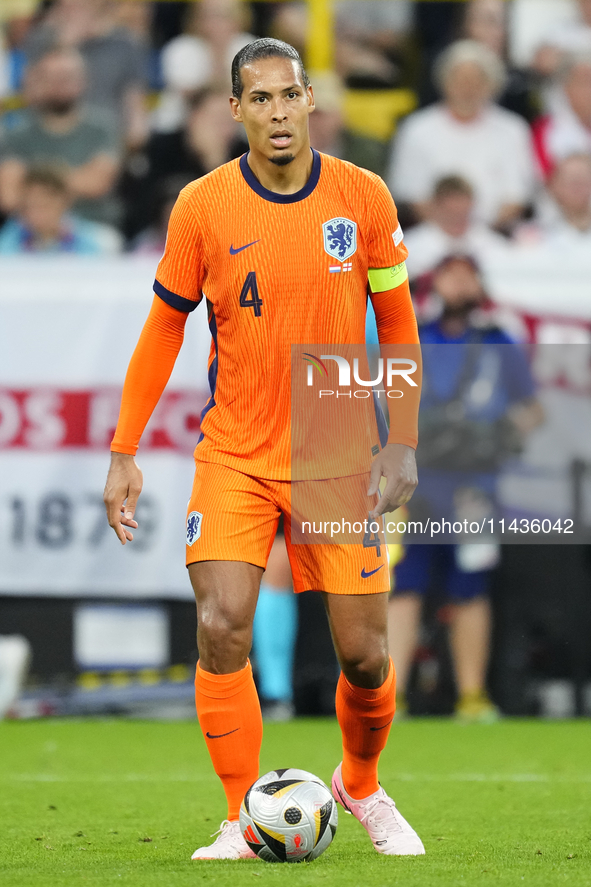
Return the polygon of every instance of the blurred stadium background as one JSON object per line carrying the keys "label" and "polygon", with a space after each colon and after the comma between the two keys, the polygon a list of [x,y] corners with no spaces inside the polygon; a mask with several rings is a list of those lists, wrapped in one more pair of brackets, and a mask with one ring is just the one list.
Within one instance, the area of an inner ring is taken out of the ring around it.
{"label": "blurred stadium background", "polygon": [[[591,503],[588,495],[591,364],[591,5],[590,0],[310,0],[306,2],[87,0],[0,0],[0,668],[10,675],[0,684],[9,717],[110,713],[194,718],[192,675],[196,660],[194,604],[183,564],[185,502],[189,494],[200,411],[206,398],[209,337],[204,317],[196,311],[171,382],[144,438],[140,454],[145,480],[138,539],[123,550],[105,524],[101,494],[125,369],[150,304],[153,275],[164,244],[167,216],[181,186],[245,151],[244,139],[227,114],[230,59],[253,36],[280,36],[300,49],[316,90],[317,110],[311,119],[312,145],[380,173],[394,192],[410,251],[409,266],[419,317],[429,318],[433,303],[433,270],[451,253],[470,255],[479,266],[495,319],[530,346],[550,429],[551,462],[524,461],[538,510],[553,518],[575,515],[577,545],[505,545],[491,576],[493,631],[488,681],[491,697],[504,715],[591,716]],[[331,714],[338,669],[316,596],[299,595],[293,683],[296,714]],[[444,715],[453,712],[456,692],[446,632],[448,609],[435,595],[425,612],[407,694],[411,714]],[[448,121],[463,118],[471,134],[464,139]],[[24,688],[15,701],[14,687],[26,673]]]}

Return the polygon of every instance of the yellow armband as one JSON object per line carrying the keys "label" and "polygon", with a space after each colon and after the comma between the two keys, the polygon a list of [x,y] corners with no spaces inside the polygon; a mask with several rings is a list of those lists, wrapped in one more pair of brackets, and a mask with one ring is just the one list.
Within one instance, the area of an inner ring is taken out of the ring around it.
{"label": "yellow armband", "polygon": [[408,274],[405,261],[395,266],[389,268],[379,269],[369,269],[368,276],[370,287],[373,293],[383,292],[397,287],[403,283],[408,279]]}

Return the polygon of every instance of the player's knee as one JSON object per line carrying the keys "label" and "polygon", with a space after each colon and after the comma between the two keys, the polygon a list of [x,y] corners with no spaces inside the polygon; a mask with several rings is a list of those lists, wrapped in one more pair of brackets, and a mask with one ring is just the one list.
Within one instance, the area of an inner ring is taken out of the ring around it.
{"label": "player's knee", "polygon": [[389,657],[387,645],[376,644],[374,648],[369,650],[352,650],[341,656],[341,667],[346,678],[352,685],[371,689],[375,689],[381,686],[388,676],[389,664]]}
{"label": "player's knee", "polygon": [[222,612],[203,614],[198,621],[197,638],[200,660],[203,668],[213,673],[225,673],[237,670],[244,666],[249,653],[252,641],[252,626],[248,620],[241,618],[237,618]]}

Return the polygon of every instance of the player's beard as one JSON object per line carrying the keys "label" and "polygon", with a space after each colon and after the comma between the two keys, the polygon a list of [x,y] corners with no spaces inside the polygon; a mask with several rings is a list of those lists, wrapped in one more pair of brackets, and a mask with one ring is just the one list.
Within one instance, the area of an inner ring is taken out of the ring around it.
{"label": "player's beard", "polygon": [[275,155],[270,158],[270,161],[276,165],[280,166],[284,166],[289,164],[295,159],[295,155],[291,154],[278,154],[280,155]]}

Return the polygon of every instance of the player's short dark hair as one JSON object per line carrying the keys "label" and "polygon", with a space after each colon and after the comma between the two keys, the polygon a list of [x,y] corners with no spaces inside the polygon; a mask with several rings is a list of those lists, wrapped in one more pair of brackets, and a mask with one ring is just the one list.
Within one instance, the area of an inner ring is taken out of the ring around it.
{"label": "player's short dark hair", "polygon": [[240,100],[243,90],[243,85],[241,77],[241,67],[259,60],[274,57],[288,58],[299,63],[303,83],[306,88],[311,84],[300,56],[296,49],[286,42],[273,38],[260,38],[243,47],[234,57],[231,68],[232,88],[232,93],[235,98]]}
{"label": "player's short dark hair", "polygon": [[465,179],[458,175],[449,175],[439,179],[435,184],[433,195],[434,199],[442,199],[450,196],[461,195],[473,198],[474,191],[470,183]]}

